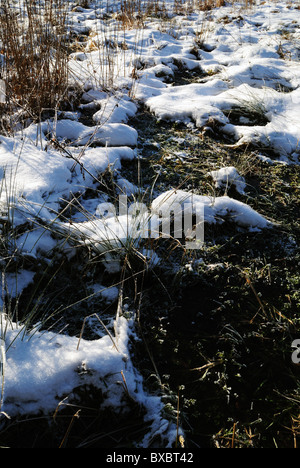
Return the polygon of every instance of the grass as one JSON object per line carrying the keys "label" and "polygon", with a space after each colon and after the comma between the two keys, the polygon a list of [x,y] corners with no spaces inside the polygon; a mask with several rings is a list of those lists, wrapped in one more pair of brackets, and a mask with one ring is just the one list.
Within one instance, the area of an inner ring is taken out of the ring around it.
{"label": "grass", "polygon": [[[66,38],[66,10],[64,2],[60,0],[52,0],[48,2],[28,0],[24,0],[24,8],[19,4],[12,4],[6,0],[1,0],[0,35],[0,40],[2,44],[2,53],[5,59],[3,74],[6,85],[6,112],[13,114],[22,112],[22,119],[30,118],[34,119],[39,118],[44,111],[60,107],[67,98],[68,74],[68,62]],[[11,123],[7,122],[8,128]]]}

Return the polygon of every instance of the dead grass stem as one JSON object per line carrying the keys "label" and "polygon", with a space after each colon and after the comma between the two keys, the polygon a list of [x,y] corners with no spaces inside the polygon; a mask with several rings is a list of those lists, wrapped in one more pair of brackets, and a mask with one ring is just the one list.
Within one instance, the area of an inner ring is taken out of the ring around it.
{"label": "dead grass stem", "polygon": [[66,6],[62,0],[51,0],[47,2],[40,0],[24,0],[18,4],[12,4],[7,0],[1,0],[0,33],[1,50],[4,57],[2,68],[2,73],[6,87],[6,111],[15,112],[21,109],[31,118],[40,116],[44,109],[56,109],[65,98],[68,80],[68,61],[66,43]]}

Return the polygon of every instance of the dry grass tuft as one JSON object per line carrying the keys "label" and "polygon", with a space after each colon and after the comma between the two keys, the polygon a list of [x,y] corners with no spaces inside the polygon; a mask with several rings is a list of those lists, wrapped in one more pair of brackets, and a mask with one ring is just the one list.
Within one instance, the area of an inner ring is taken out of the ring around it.
{"label": "dry grass tuft", "polygon": [[68,73],[68,59],[66,45],[66,9],[63,0],[52,0],[45,2],[41,0],[24,0],[24,6],[13,4],[7,0],[1,0],[0,35],[2,58],[2,73],[6,88],[6,98],[7,110],[11,112],[22,109],[28,116],[33,117],[39,116],[44,109],[52,109],[58,106],[63,99],[67,89]]}
{"label": "dry grass tuft", "polygon": [[[199,10],[205,11],[210,10],[214,8],[219,8],[231,3],[232,4],[236,3],[236,0],[227,1],[225,0],[196,0],[196,5]],[[242,4],[243,2],[247,8],[255,4],[255,0],[243,0]]]}

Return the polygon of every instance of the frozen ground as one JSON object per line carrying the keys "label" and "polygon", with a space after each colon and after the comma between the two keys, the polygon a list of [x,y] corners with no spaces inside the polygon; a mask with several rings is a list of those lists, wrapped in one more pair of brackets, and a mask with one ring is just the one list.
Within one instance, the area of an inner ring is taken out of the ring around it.
{"label": "frozen ground", "polygon": [[[288,2],[258,1],[256,7],[246,10],[237,4],[206,12],[189,11],[186,15],[174,16],[167,20],[148,18],[143,30],[127,29],[122,38],[128,45],[115,59],[115,89],[113,93],[103,91],[100,76],[107,76],[106,66],[97,50],[74,52],[70,58],[72,75],[84,88],[81,104],[75,112],[66,113],[57,119],[31,125],[24,130],[17,130],[14,136],[0,136],[1,206],[2,220],[8,219],[15,227],[27,225],[36,227],[16,237],[15,249],[34,258],[51,257],[51,251],[58,248],[56,237],[51,233],[63,234],[68,241],[59,248],[72,253],[69,242],[86,245],[97,251],[105,251],[107,243],[118,245],[127,236],[128,228],[136,223],[135,216],[107,215],[111,200],[104,196],[83,202],[83,210],[72,219],[72,224],[58,216],[63,200],[71,200],[74,193],[84,194],[108,168],[118,182],[120,193],[130,196],[144,189],[136,187],[122,176],[122,161],[136,159],[139,134],[128,123],[129,118],[136,114],[139,104],[143,104],[159,119],[185,123],[188,128],[198,128],[200,132],[213,132],[214,127],[232,139],[231,146],[250,145],[273,153],[273,158],[284,164],[299,164],[300,40],[300,11]],[[142,379],[131,360],[127,342],[134,332],[134,322],[121,316],[115,319],[113,337],[106,334],[94,341],[81,340],[78,350],[78,338],[39,330],[38,323],[30,338],[20,324],[8,321],[5,313],[1,314],[2,346],[2,372],[5,380],[1,411],[7,415],[3,417],[54,411],[62,398],[80,384],[105,385],[105,406],[122,407],[122,372],[125,376],[129,393],[137,403],[146,406],[146,418],[154,421],[149,434],[142,443],[145,447],[156,433],[162,435],[163,445],[172,445],[176,434],[176,426],[162,418],[162,401],[144,391]],[[245,182],[233,167],[217,167],[211,174],[217,187],[224,187],[224,195],[214,199],[182,191],[162,193],[152,201],[151,213],[155,224],[158,211],[167,204],[169,209],[188,200],[203,206],[206,223],[223,223],[229,216],[238,229],[258,230],[271,227],[272,223],[248,205],[227,196],[225,190],[227,183],[234,183],[241,194],[246,192]],[[102,18],[106,8],[102,3],[86,9],[80,7],[70,13],[74,30],[102,34],[107,27],[113,28],[116,20],[111,17],[108,24]],[[5,293],[16,297],[33,278],[31,272],[19,271],[18,286],[8,277],[3,279],[2,307],[4,312]],[[199,76],[190,83],[179,86],[172,85],[172,80],[179,67]],[[87,108],[91,110],[93,123],[89,126],[79,121],[81,114]],[[106,266],[113,272],[118,271],[120,264],[107,262]],[[54,137],[58,145],[50,144]],[[164,2],[170,8],[171,0]],[[134,68],[136,79],[131,77]]]}

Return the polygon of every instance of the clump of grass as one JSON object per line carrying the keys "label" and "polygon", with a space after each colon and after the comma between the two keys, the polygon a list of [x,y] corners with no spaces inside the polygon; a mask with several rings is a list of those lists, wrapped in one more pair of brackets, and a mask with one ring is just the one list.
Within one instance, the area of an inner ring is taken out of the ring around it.
{"label": "clump of grass", "polygon": [[39,0],[24,0],[23,4],[13,5],[7,0],[1,0],[0,33],[0,40],[3,57],[2,64],[2,73],[6,87],[6,107],[11,113],[21,109],[31,118],[41,115],[44,109],[52,109],[59,106],[65,97],[68,80],[68,62],[65,31],[67,12],[63,0],[53,0],[46,2]]}

